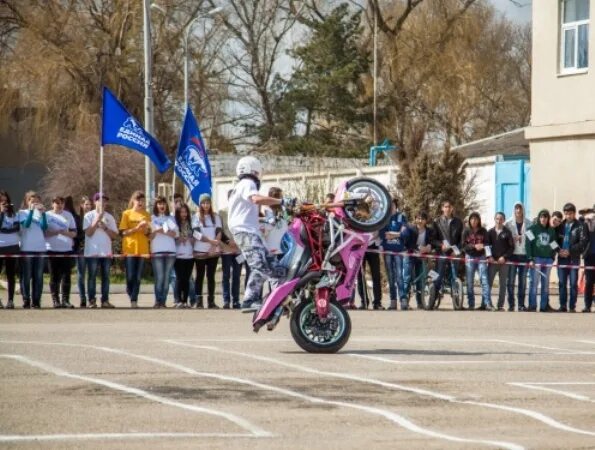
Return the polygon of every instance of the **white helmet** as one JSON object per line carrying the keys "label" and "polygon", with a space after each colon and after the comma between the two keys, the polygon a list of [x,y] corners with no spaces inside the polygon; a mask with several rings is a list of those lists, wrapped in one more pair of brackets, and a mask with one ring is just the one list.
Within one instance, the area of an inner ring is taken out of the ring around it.
{"label": "white helmet", "polygon": [[246,175],[253,175],[260,179],[262,172],[262,166],[259,160],[252,156],[247,156],[241,158],[238,162],[236,168],[236,172],[237,176]]}

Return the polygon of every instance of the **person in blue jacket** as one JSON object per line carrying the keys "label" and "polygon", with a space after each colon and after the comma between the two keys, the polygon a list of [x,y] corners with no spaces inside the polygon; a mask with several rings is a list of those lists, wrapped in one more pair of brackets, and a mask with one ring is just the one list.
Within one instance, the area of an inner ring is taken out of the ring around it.
{"label": "person in blue jacket", "polygon": [[[390,301],[389,310],[397,310],[397,297],[400,301],[402,311],[408,309],[408,298],[410,279],[410,261],[408,256],[399,254],[385,253],[384,258],[389,286]],[[389,222],[387,226],[380,230],[379,235],[381,242],[382,250],[389,252],[404,252],[408,250],[406,246],[408,231],[406,215],[399,211],[397,198],[392,199],[392,214]]]}

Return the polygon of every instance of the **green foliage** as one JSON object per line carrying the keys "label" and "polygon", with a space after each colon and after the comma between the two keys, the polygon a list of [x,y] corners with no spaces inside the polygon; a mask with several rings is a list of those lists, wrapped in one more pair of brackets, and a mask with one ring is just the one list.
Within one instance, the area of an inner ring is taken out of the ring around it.
{"label": "green foliage", "polygon": [[298,155],[318,157],[327,156],[339,156],[344,158],[348,158],[352,157],[359,158],[367,154],[367,143],[365,139],[357,137],[344,142],[338,139],[333,133],[323,130],[316,130],[308,136],[299,137],[295,136],[280,142],[279,153],[285,155]]}
{"label": "green foliage", "polygon": [[293,50],[290,54],[301,63],[290,80],[290,96],[297,109],[305,110],[307,115],[306,136],[310,132],[312,120],[319,118],[327,122],[340,123],[344,126],[351,126],[359,120],[358,81],[361,75],[368,70],[368,54],[359,47],[358,42],[361,33],[360,24],[361,15],[360,11],[351,14],[347,4],[342,4],[336,8],[323,20],[312,23],[312,36],[306,44]]}

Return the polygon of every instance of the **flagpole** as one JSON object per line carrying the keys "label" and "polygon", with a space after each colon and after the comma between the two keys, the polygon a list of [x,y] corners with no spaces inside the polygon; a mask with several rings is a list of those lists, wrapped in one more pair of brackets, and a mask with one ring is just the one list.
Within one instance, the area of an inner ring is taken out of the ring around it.
{"label": "flagpole", "polygon": [[104,148],[102,144],[100,147],[100,167],[99,174],[100,172],[99,179],[100,177],[99,184],[99,190],[100,198],[104,197],[103,196],[103,176],[104,156]]}

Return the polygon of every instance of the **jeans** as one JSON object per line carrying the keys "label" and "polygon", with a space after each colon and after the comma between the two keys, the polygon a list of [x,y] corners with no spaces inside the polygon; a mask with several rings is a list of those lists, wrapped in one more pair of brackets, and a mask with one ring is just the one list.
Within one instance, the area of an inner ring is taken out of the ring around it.
{"label": "jeans", "polygon": [[537,303],[537,294],[538,286],[541,282],[541,295],[540,310],[544,311],[548,305],[549,297],[549,280],[553,259],[549,258],[542,258],[536,257],[534,261],[535,265],[530,271],[529,303],[529,309],[536,309]]}
{"label": "jeans", "polygon": [[[593,302],[593,291],[595,280],[595,254],[590,253],[586,256],[584,261],[586,270],[585,271],[585,309],[590,310]],[[590,266],[591,270],[587,270]]]}
{"label": "jeans", "polygon": [[126,290],[131,302],[137,302],[140,288],[141,278],[144,266],[144,258],[137,256],[126,256],[125,259],[126,281]]}
{"label": "jeans", "polygon": [[190,281],[191,276],[194,265],[194,259],[183,259],[179,258],[175,260],[174,268],[176,273],[175,280],[175,292],[174,296],[177,301],[187,305],[188,301],[188,297],[192,298],[190,290],[194,291],[193,285]]}
{"label": "jeans", "polygon": [[484,307],[488,307],[492,306],[490,295],[490,292],[488,280],[488,272],[487,263],[485,257],[475,258],[475,256],[472,260],[468,260],[465,262],[466,272],[467,294],[469,308],[475,308],[474,282],[475,272],[478,271],[481,285],[482,305]]}
{"label": "jeans", "polygon": [[73,263],[72,258],[64,256],[71,255],[71,252],[48,252],[49,257],[50,287],[51,294],[53,302],[59,302],[61,293],[63,303],[69,301],[71,286],[71,274]]}
{"label": "jeans", "polygon": [[[518,288],[517,293],[519,310],[525,307],[525,293],[527,273],[527,266],[523,265],[515,266],[517,265],[510,265],[509,268],[507,283],[508,301],[509,307],[514,309],[515,305],[515,281],[518,276]],[[513,255],[509,258],[509,262],[526,263],[527,259],[525,255]]]}
{"label": "jeans", "polygon": [[[565,309],[568,305],[570,309],[575,309],[578,295],[578,268],[558,268],[559,288],[559,293],[560,307]],[[558,258],[558,264],[563,265],[579,265],[581,260],[573,260],[566,258]],[[567,287],[568,281],[570,284],[570,298],[568,303],[568,292]]]}
{"label": "jeans", "polygon": [[421,299],[424,292],[427,279],[427,265],[425,260],[421,258],[412,257],[410,266],[412,270],[412,279],[411,284],[415,286],[415,292],[417,307],[419,308],[423,307]]}
{"label": "jeans", "polygon": [[169,286],[169,278],[175,262],[176,258],[175,254],[167,253],[154,253],[151,258],[153,270],[155,300],[156,304],[165,305],[167,298],[167,294]]}
{"label": "jeans", "polygon": [[391,301],[399,298],[402,304],[406,305],[408,302],[408,296],[410,287],[411,275],[411,268],[410,259],[408,256],[385,254],[384,257],[389,287],[390,299]]}
{"label": "jeans", "polygon": [[81,302],[86,302],[87,298],[86,292],[87,292],[85,284],[85,277],[86,273],[87,263],[83,255],[79,254],[76,259],[77,277],[77,285],[79,293],[79,297]]}
{"label": "jeans", "polygon": [[43,276],[44,262],[43,253],[34,253],[32,252],[27,254],[22,260],[21,281],[21,286],[24,299],[26,303],[31,301],[33,306],[40,306],[40,303],[43,286]]}
{"label": "jeans", "polygon": [[[367,294],[367,290],[365,284],[365,265],[367,262],[369,266],[373,284],[373,306],[381,306],[382,296],[380,265],[380,255],[377,253],[367,252],[364,257],[361,269],[358,275],[358,293],[363,305],[367,307],[369,303],[369,299]],[[372,245],[369,249],[376,249],[379,247]]]}
{"label": "jeans", "polygon": [[434,282],[436,290],[436,292],[439,292],[442,286],[443,281],[445,274],[447,264],[450,264],[451,286],[452,286],[457,277],[458,267],[458,261],[451,261],[441,258],[437,260],[437,264],[436,271],[439,275]]}
{"label": "jeans", "polygon": [[499,264],[495,262],[490,264],[488,268],[489,287],[490,289],[489,297],[491,300],[491,290],[497,274],[498,275],[499,283],[499,291],[498,300],[497,304],[498,308],[503,308],[506,296],[507,288],[507,280],[508,276],[509,268],[506,264]]}
{"label": "jeans", "polygon": [[234,304],[239,304],[240,282],[242,265],[236,261],[236,255],[230,254],[224,254],[222,257],[222,278],[223,300],[224,304],[230,304],[230,300]]}
{"label": "jeans", "polygon": [[105,257],[93,257],[89,258],[86,258],[86,264],[88,272],[87,292],[90,300],[96,300],[96,278],[98,269],[99,269],[101,278],[101,303],[105,302],[109,300],[110,278],[110,274],[111,258]]}

